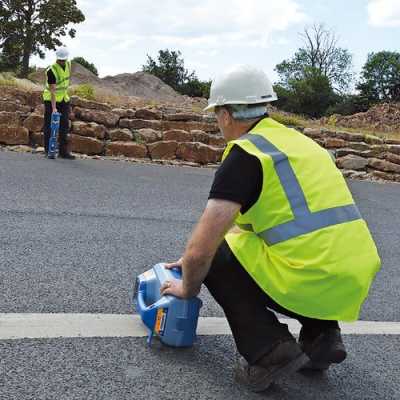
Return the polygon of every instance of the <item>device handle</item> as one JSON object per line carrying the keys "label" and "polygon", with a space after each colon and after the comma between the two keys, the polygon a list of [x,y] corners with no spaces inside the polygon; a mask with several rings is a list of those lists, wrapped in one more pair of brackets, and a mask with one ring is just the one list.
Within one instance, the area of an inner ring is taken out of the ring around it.
{"label": "device handle", "polygon": [[158,280],[159,280],[161,286],[166,282],[164,281],[177,280],[181,280],[182,278],[182,273],[180,268],[167,269],[165,268],[165,264],[162,263],[155,265],[154,270],[156,275]]}
{"label": "device handle", "polygon": [[137,303],[139,312],[141,315],[145,313],[150,309],[151,305],[147,306],[145,302],[145,298],[147,282],[144,279],[143,281],[139,281],[137,289]]}
{"label": "device handle", "polygon": [[51,122],[54,123],[58,123],[60,122],[61,114],[58,112],[54,113],[52,113],[51,116]]}
{"label": "device handle", "polygon": [[154,304],[147,306],[145,302],[146,285],[147,285],[146,281],[139,281],[137,289],[137,308],[141,317],[143,322],[148,329],[149,332],[147,342],[150,346],[154,332],[154,328],[156,321],[156,317],[157,309]]}

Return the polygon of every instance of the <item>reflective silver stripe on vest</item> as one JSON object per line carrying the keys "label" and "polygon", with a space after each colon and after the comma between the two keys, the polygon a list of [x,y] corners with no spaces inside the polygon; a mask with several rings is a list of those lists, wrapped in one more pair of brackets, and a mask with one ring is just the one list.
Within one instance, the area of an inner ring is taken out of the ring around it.
{"label": "reflective silver stripe on vest", "polygon": [[294,220],[288,222],[262,232],[257,234],[269,245],[274,245],[299,236],[310,233],[317,230],[339,224],[358,220],[362,218],[357,207],[353,204],[351,205],[328,209],[299,217]]}
{"label": "reflective silver stripe on vest", "polygon": [[[247,140],[254,144],[261,152],[270,156],[274,163],[275,170],[278,176],[292,210],[294,216],[293,220],[274,227],[257,234],[269,245],[273,245],[320,229],[335,225],[360,219],[362,218],[356,205],[353,204],[324,210],[312,213],[309,208],[303,192],[287,156],[261,135],[253,134],[248,134],[239,139],[242,140]],[[242,229],[249,230],[252,225],[239,225]]]}
{"label": "reflective silver stripe on vest", "polygon": [[240,139],[243,140],[248,140],[254,144],[260,151],[270,156],[273,160],[275,169],[290,205],[294,216],[296,217],[311,213],[310,212],[304,194],[286,155],[279,150],[270,142],[261,135],[251,134],[247,134]]}

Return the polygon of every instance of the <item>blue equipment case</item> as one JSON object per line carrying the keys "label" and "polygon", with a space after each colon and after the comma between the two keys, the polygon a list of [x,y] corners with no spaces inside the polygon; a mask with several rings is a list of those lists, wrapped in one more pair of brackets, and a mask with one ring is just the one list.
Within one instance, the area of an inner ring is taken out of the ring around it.
{"label": "blue equipment case", "polygon": [[48,152],[48,158],[50,159],[54,159],[57,157],[58,151],[58,136],[60,124],[60,120],[61,114],[59,113],[52,113],[51,120],[51,134],[49,139]]}
{"label": "blue equipment case", "polygon": [[164,268],[164,264],[158,264],[150,270],[142,274],[137,277],[134,298],[136,300],[137,310],[141,317],[143,322],[149,331],[148,344],[151,344],[152,336],[157,335],[162,343],[174,347],[188,347],[192,346],[196,338],[196,331],[199,313],[202,304],[201,300],[196,297],[189,299],[180,299],[170,295],[160,296],[160,288],[166,280],[182,279],[181,269],[168,270]]}

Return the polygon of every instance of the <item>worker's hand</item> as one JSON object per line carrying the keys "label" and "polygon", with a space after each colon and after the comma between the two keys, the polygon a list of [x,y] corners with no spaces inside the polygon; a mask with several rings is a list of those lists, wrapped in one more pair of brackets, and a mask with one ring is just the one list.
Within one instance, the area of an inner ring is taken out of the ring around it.
{"label": "worker's hand", "polygon": [[170,263],[167,263],[163,266],[167,269],[182,268],[183,260],[183,258],[180,258],[178,261]]}
{"label": "worker's hand", "polygon": [[182,281],[178,280],[170,280],[170,281],[163,282],[165,283],[161,286],[160,291],[161,295],[172,295],[176,297],[184,299],[189,297],[185,294],[185,292],[183,288]]}
{"label": "worker's hand", "polygon": [[52,111],[53,114],[59,113],[58,112],[57,108],[53,108]]}

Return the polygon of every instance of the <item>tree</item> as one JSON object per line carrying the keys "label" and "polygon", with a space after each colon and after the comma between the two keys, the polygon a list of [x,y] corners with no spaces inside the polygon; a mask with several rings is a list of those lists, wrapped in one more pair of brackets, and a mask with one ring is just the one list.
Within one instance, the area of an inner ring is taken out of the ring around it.
{"label": "tree", "polygon": [[309,67],[304,69],[302,78],[293,78],[289,80],[286,86],[276,85],[275,88],[279,100],[275,103],[277,107],[285,111],[306,115],[313,118],[318,118],[324,115],[327,109],[337,101],[337,96],[330,84],[329,79],[316,68]]}
{"label": "tree", "polygon": [[44,49],[54,50],[63,43],[59,39],[68,35],[72,38],[75,37],[76,31],[70,27],[70,23],[79,23],[85,20],[83,13],[77,8],[76,0],[0,0],[0,47],[4,53],[4,45],[11,36],[17,46],[22,48],[21,72],[21,76],[26,77],[29,72],[29,63],[31,55],[37,54],[44,59]]}
{"label": "tree", "polygon": [[382,51],[375,53],[370,53],[361,73],[361,80],[357,87],[358,90],[360,90],[360,94],[369,99],[371,103],[383,101],[400,101],[400,52]]}
{"label": "tree", "polygon": [[159,50],[158,61],[154,60],[151,56],[147,55],[147,63],[142,67],[143,71],[156,76],[177,91],[179,91],[181,87],[187,79],[188,73],[184,66],[184,62],[180,51],[171,51],[167,50]]}
{"label": "tree", "polygon": [[98,71],[94,64],[92,63],[91,63],[82,57],[76,57],[71,61],[81,65],[87,69],[87,70],[91,71],[94,75],[98,76]]}
{"label": "tree", "polygon": [[2,49],[0,55],[0,72],[9,71],[15,71],[17,66],[21,64],[22,60],[22,52],[23,48],[14,37],[15,36],[11,35],[3,42]]}
{"label": "tree", "polygon": [[194,97],[209,97],[211,82],[207,81],[205,82],[198,79],[194,71],[190,73],[188,71],[185,67],[181,52],[179,51],[171,51],[167,49],[165,50],[159,50],[158,58],[155,61],[151,56],[147,55],[147,63],[141,67],[143,71],[154,75],[170,86],[179,93]]}
{"label": "tree", "polygon": [[209,98],[210,94],[211,85],[212,81],[200,81],[193,72],[188,78],[186,82],[181,86],[180,91],[183,94],[193,97],[200,97]]}
{"label": "tree", "polygon": [[276,66],[276,70],[280,76],[280,80],[279,84],[287,88],[290,80],[302,80],[305,76],[309,67],[317,70],[328,79],[330,84],[335,91],[342,93],[349,89],[352,78],[352,57],[348,50],[338,47],[338,40],[336,36],[333,32],[328,30],[321,24],[315,24],[310,28],[305,28],[303,33],[300,35],[303,41],[303,45],[290,60],[285,60]]}

